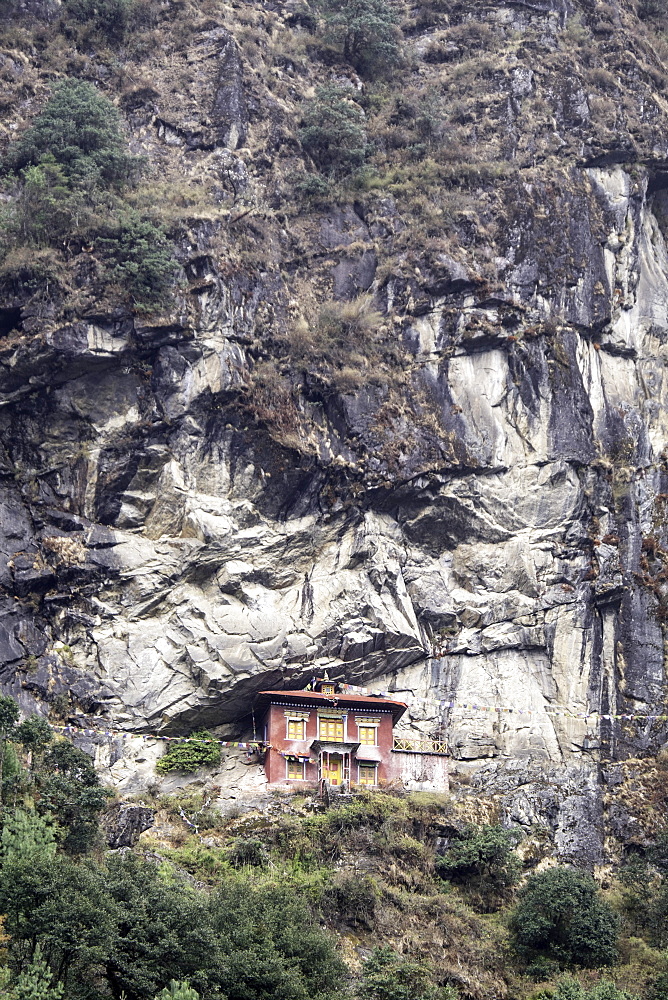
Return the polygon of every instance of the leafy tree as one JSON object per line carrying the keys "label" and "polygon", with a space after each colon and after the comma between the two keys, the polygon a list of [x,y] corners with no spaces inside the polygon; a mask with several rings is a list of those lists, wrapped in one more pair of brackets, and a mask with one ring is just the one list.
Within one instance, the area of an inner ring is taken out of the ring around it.
{"label": "leafy tree", "polygon": [[364,112],[352,99],[350,89],[328,85],[318,89],[315,96],[306,109],[299,135],[303,146],[319,167],[333,174],[343,174],[362,164],[367,153],[367,139],[364,121]]}
{"label": "leafy tree", "polygon": [[556,867],[532,875],[520,891],[518,903],[511,918],[511,926],[518,950],[528,957],[544,954],[565,966],[596,967],[613,963],[617,956],[616,938],[618,926],[616,917],[610,907],[599,898],[596,884],[590,875],[565,867]]}
{"label": "leafy tree", "polygon": [[445,856],[437,860],[437,870],[443,878],[462,886],[475,897],[484,911],[497,908],[507,896],[509,889],[519,881],[522,865],[513,850],[519,839],[518,833],[496,825],[484,825],[480,827],[470,826],[461,837],[450,845]]}
{"label": "leafy tree", "polygon": [[0,839],[0,849],[3,861],[32,856],[54,856],[56,852],[56,839],[53,825],[47,817],[43,817],[33,811],[17,809],[4,822]]}
{"label": "leafy tree", "polygon": [[15,1000],[61,1000],[64,990],[62,984],[53,982],[53,975],[46,961],[42,957],[39,943],[35,949],[32,961],[19,975],[13,989],[12,993]]}
{"label": "leafy tree", "polygon": [[205,765],[214,765],[220,762],[220,744],[214,740],[210,733],[204,730],[198,730],[191,735],[189,742],[180,742],[172,744],[157,762],[155,769],[162,773],[173,771],[192,772]]}
{"label": "leafy tree", "polygon": [[653,886],[653,891],[647,903],[642,920],[642,924],[647,931],[651,941],[656,947],[665,948],[668,944],[668,881],[665,877]]}
{"label": "leafy tree", "polygon": [[[0,696],[0,789],[2,785],[7,740],[12,737],[19,717],[19,711],[18,706],[14,699],[8,696]],[[2,802],[0,796],[0,815],[2,811]]]}
{"label": "leafy tree", "polygon": [[368,75],[374,75],[387,70],[396,65],[400,59],[399,32],[397,25],[399,18],[399,6],[392,0],[321,0],[327,38],[341,45],[344,58],[359,71]]}
{"label": "leafy tree", "polygon": [[115,997],[120,997],[124,991],[129,998],[152,998],[173,979],[178,981],[186,979],[203,992],[217,981],[217,970],[222,960],[220,945],[213,931],[206,897],[190,892],[179,884],[166,884],[156,866],[133,855],[121,856],[110,857],[105,878],[106,889],[119,914],[116,933],[104,961],[105,975]]}
{"label": "leafy tree", "polygon": [[161,229],[149,220],[143,219],[135,213],[129,213],[118,223],[117,227],[96,241],[96,247],[106,259],[106,270],[109,280],[121,285],[136,303],[149,305],[158,303],[167,293],[174,274],[175,262],[170,244]]}
{"label": "leafy tree", "polygon": [[14,740],[22,745],[24,749],[31,754],[31,768],[35,768],[47,748],[53,741],[53,732],[48,722],[41,716],[33,714],[21,723],[16,729],[14,736]]}
{"label": "leafy tree", "polygon": [[646,1000],[668,1000],[668,973],[662,973],[651,983],[646,993]]}
{"label": "leafy tree", "polygon": [[430,967],[424,963],[404,959],[391,948],[386,946],[376,948],[364,965],[361,984],[358,993],[359,1000],[453,1000],[457,995],[454,989],[447,987],[443,989],[434,984]]}
{"label": "leafy tree", "polygon": [[0,870],[0,911],[6,914],[6,929],[12,939],[12,962],[20,967],[31,960],[36,942],[40,945],[43,956],[58,979],[67,987],[70,979],[74,981],[82,974],[88,977],[90,968],[102,962],[113,944],[121,916],[106,890],[102,872],[90,863],[78,864],[63,856],[53,858],[32,856],[7,861]]}
{"label": "leafy tree", "polygon": [[211,901],[213,926],[222,951],[226,957],[221,970],[220,989],[229,1000],[277,1000],[283,998],[306,1000],[338,992],[346,971],[333,943],[322,931],[306,903],[290,889],[282,886],[250,890],[249,883],[235,877],[224,882]]}
{"label": "leafy tree", "polygon": [[90,189],[111,185],[121,185],[127,181],[136,167],[138,160],[126,153],[118,112],[114,105],[90,83],[78,80],[65,80],[54,88],[52,95],[33,125],[9,150],[6,164],[17,170],[39,165],[46,155],[63,168],[66,179],[74,188]]}
{"label": "leafy tree", "polygon": [[67,832],[62,845],[70,853],[84,853],[97,841],[99,815],[106,805],[110,792],[100,786],[99,778],[88,755],[66,740],[55,744],[43,758],[38,778],[38,787],[40,792],[39,807],[40,813],[50,813]]}
{"label": "leafy tree", "polygon": [[198,992],[190,987],[187,983],[171,980],[169,988],[165,988],[156,995],[155,1000],[199,1000],[200,996]]}
{"label": "leafy tree", "polygon": [[12,214],[7,220],[6,227],[23,242],[38,246],[46,246],[54,242],[61,241],[70,233],[89,220],[93,204],[83,191],[73,187],[63,166],[57,163],[52,154],[44,154],[38,164],[27,166],[22,173],[23,182]]}
{"label": "leafy tree", "polygon": [[584,988],[572,975],[564,975],[558,980],[556,989],[554,993],[554,1000],[635,1000],[625,991],[620,989],[610,980],[603,979],[592,987],[588,989]]}

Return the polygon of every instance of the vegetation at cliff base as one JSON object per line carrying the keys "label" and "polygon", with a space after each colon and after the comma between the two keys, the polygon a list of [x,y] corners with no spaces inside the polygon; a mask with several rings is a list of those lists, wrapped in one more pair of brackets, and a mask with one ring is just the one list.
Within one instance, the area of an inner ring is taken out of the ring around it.
{"label": "vegetation at cliff base", "polygon": [[[445,796],[362,791],[350,801],[328,807],[314,794],[276,802],[276,807],[225,819],[202,797],[161,797],[151,803],[160,819],[133,849],[105,851],[100,819],[109,800],[86,753],[68,741],[54,736],[45,720],[34,716],[20,723],[13,700],[5,698],[2,708],[5,770],[2,786],[3,814],[0,836],[0,988],[8,1000],[373,1000],[486,1000],[500,996],[522,1000],[661,1000],[666,970],[651,945],[625,935],[636,930],[638,878],[626,872],[614,911],[591,876],[564,864],[534,872],[537,855],[520,860],[521,834],[497,825],[460,823],[455,805]],[[652,923],[650,940],[663,940],[667,920],[660,914],[667,855],[659,842],[643,859]],[[194,743],[175,743],[165,752],[166,771],[192,769],[219,756],[220,746],[203,730]],[[642,948],[645,965],[640,975],[628,950]]]}

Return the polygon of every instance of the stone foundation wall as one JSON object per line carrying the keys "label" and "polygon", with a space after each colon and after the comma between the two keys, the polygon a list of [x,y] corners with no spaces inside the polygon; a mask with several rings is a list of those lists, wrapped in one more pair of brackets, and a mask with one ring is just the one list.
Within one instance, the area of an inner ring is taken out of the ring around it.
{"label": "stone foundation wall", "polygon": [[406,790],[418,791],[449,792],[449,781],[448,758],[440,755],[398,751],[394,751],[392,755],[393,761],[393,770],[397,781],[401,782]]}

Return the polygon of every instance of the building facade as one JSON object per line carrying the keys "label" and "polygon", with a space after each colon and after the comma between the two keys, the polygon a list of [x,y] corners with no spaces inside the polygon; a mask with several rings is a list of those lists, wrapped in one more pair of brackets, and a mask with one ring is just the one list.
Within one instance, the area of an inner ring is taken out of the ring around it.
{"label": "building facade", "polygon": [[259,693],[257,707],[263,714],[264,740],[268,746],[265,758],[265,768],[269,784],[293,787],[314,787],[324,781],[334,787],[373,787],[390,783],[401,778],[393,752],[394,726],[408,708],[404,703],[387,698],[345,693],[328,681],[316,682],[313,690],[295,691],[267,691]]}

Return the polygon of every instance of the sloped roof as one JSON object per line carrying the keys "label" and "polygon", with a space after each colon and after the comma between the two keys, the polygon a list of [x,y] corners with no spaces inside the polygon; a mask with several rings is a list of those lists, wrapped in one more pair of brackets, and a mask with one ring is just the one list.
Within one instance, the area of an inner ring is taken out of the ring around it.
{"label": "sloped roof", "polygon": [[314,707],[344,708],[359,708],[367,711],[371,709],[391,711],[394,724],[406,712],[408,706],[404,703],[383,697],[366,696],[354,694],[343,694],[325,695],[319,692],[299,690],[272,690],[259,692],[256,703],[258,708],[267,708],[273,703],[310,705]]}

